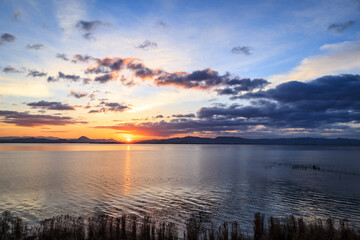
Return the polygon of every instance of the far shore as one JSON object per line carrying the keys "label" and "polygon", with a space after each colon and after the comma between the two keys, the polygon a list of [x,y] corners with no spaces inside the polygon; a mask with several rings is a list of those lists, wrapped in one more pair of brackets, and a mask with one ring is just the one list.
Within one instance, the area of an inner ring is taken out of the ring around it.
{"label": "far shore", "polygon": [[336,146],[334,145],[343,146],[360,146],[360,139],[338,138],[312,138],[308,137],[304,138],[277,138],[269,139],[271,138],[254,139],[235,137],[222,137],[210,138],[194,137],[190,136],[178,138],[155,139],[147,140],[135,140],[126,142],[124,141],[119,141],[112,139],[91,139],[83,136],[76,139],[69,139],[38,137],[0,137],[0,143],[14,143],[33,144],[37,143],[42,144],[77,144],[81,143],[92,144],[225,144],[248,145],[327,145]]}

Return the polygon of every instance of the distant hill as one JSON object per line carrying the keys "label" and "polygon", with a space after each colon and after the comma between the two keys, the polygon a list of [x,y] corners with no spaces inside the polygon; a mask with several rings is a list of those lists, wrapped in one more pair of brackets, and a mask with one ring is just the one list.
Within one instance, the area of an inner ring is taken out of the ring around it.
{"label": "distant hill", "polygon": [[121,143],[113,139],[91,139],[84,136],[83,136],[76,139],[65,139],[49,137],[4,137],[0,138],[0,143],[104,143],[108,144]]}
{"label": "distant hill", "polygon": [[[337,139],[319,138],[287,138],[265,139],[250,139],[238,137],[224,137],[208,138],[194,137],[188,136],[186,137],[178,138],[158,139],[146,140],[134,142],[134,144],[250,144],[273,145],[360,145],[360,139],[335,138]],[[113,139],[91,139],[87,137],[83,136],[76,139],[65,139],[50,137],[0,137],[0,143],[90,143],[113,144],[123,144],[123,142],[120,142]]]}
{"label": "distant hill", "polygon": [[238,137],[221,137],[211,138],[191,137],[187,137],[179,138],[159,139],[139,141],[136,143],[147,144],[248,144],[283,145],[360,145],[360,140],[356,139],[338,138],[334,139],[320,138],[288,138],[266,139],[249,139]]}

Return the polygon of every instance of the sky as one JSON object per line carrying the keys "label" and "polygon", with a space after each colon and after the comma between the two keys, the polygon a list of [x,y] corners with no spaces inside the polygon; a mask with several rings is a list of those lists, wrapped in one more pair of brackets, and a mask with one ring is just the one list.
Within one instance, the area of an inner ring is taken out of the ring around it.
{"label": "sky", "polygon": [[24,1],[2,0],[0,4],[0,137],[11,136],[36,136],[68,138],[76,138],[83,136],[106,139],[112,138],[121,141],[130,138],[134,140],[190,136],[210,137],[223,136],[236,136],[250,138],[307,137],[337,137],[360,138],[360,1],[356,0],[274,1],[241,0],[236,1],[138,0],[131,1],[69,0]]}

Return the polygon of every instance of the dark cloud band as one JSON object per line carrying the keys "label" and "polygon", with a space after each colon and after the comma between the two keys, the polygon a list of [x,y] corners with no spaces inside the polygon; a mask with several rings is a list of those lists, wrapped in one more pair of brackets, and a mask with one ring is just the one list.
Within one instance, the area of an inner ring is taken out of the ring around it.
{"label": "dark cloud band", "polygon": [[299,82],[293,81],[281,84],[274,88],[265,91],[251,92],[235,98],[249,101],[246,105],[235,104],[229,105],[219,104],[214,106],[199,108],[195,118],[183,118],[187,115],[173,115],[180,117],[168,121],[118,124],[113,126],[98,126],[98,128],[104,128],[144,135],[166,137],[179,134],[209,134],[218,135],[230,133],[233,135],[254,133],[274,136],[282,133],[291,134],[315,132],[319,134],[336,134],[342,136],[348,134],[353,136],[360,135],[358,124],[360,124],[360,96],[358,92],[360,88],[360,75],[341,75],[337,76],[325,76],[309,82]]}
{"label": "dark cloud band", "polygon": [[72,106],[67,104],[64,104],[60,102],[50,102],[42,100],[43,101],[36,102],[32,102],[27,104],[27,105],[32,107],[33,108],[37,108],[49,110],[61,110],[59,111],[68,110],[74,110],[76,109]]}
{"label": "dark cloud band", "polygon": [[47,115],[31,114],[27,112],[7,111],[0,110],[0,121],[4,123],[17,125],[18,126],[29,127],[44,126],[51,125],[55,125],[59,126],[73,124],[79,124],[77,123],[85,124],[88,122],[84,121],[77,121],[70,117],[66,117]]}

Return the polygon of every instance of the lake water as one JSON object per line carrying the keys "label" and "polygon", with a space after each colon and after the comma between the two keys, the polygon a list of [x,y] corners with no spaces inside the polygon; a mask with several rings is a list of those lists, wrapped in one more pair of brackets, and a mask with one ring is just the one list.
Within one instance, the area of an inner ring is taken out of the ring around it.
{"label": "lake water", "polygon": [[9,210],[32,224],[44,218],[62,214],[83,215],[98,213],[105,213],[116,216],[124,212],[141,216],[148,215],[159,221],[169,220],[181,225],[190,214],[194,213],[215,221],[239,221],[243,228],[251,229],[251,221],[255,212],[276,216],[287,216],[291,214],[309,219],[333,217],[350,219],[355,225],[360,226],[360,147],[312,146],[213,145],[108,145],[84,144],[0,144],[0,211]]}

